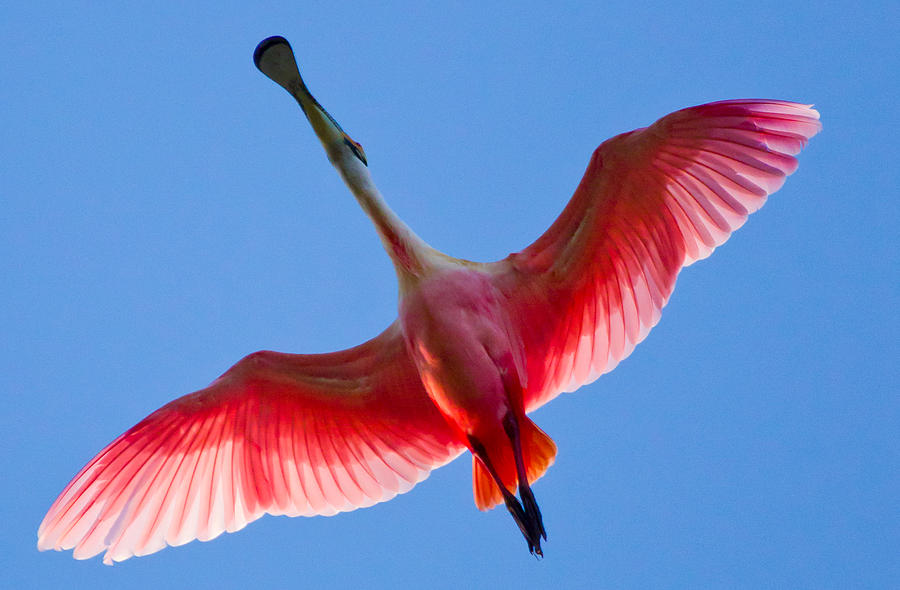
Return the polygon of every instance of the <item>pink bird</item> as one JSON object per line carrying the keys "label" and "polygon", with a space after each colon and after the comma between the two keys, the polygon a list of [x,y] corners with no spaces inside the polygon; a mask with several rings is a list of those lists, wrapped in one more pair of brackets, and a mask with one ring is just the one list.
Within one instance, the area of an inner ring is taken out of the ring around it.
{"label": "pink bird", "polygon": [[329,515],[385,501],[406,491],[467,449],[472,454],[474,500],[482,511],[504,502],[533,554],[541,555],[546,533],[531,486],[552,465],[557,450],[553,441],[526,415],[559,395],[591,382],[624,359],[658,321],[681,268],[709,255],[798,168],[794,157],[820,129],[819,114],[808,105],[776,100],[729,100],[679,110],[644,128],[619,135],[597,147],[573,196],[554,224],[530,246],[495,263],[480,263],[454,258],[429,247],[389,209],[373,183],[362,146],[351,139],[307,90],[287,40],[274,36],[261,42],[253,55],[257,68],[296,98],[333,164],[374,225],[396,269],[399,285],[399,318],[374,339],[342,352],[306,355],[260,351],[245,357],[207,387],[163,406],[109,444],[80,471],[51,506],[38,531],[38,549],[73,549],[76,560],[103,553],[106,564],[238,530],[264,514]]}

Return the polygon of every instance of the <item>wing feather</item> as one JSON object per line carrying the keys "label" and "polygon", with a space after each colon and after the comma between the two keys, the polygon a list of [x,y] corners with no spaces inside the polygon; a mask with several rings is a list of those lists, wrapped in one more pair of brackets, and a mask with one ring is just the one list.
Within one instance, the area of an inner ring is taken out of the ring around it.
{"label": "wing feather", "polygon": [[208,541],[225,531],[234,532],[265,513],[296,515],[333,514],[383,501],[409,490],[437,467],[458,456],[463,449],[425,393],[395,324],[380,336],[354,349],[323,355],[294,355],[266,352],[249,355],[205,389],[172,401],[114,440],[78,473],[55,501],[39,528],[39,549],[73,549],[75,558],[89,558],[105,550],[105,564],[199,539]]}
{"label": "wing feather", "polygon": [[489,266],[496,284],[508,297],[512,317],[519,318],[528,369],[526,408],[530,412],[564,391],[571,391],[613,369],[647,334],[658,321],[681,268],[709,255],[746,221],[798,166],[795,156],[821,128],[818,113],[808,105],[780,101],[753,99],[711,103],[674,112],[651,126],[612,138],[596,149],[581,184],[554,224],[528,248]]}

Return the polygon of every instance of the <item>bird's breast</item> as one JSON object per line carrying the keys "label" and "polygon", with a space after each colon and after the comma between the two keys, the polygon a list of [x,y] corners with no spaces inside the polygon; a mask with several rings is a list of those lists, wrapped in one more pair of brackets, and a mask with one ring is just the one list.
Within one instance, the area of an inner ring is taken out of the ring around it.
{"label": "bird's breast", "polygon": [[502,297],[484,276],[470,270],[461,270],[444,274],[423,282],[404,296],[401,303],[400,316],[409,353],[415,363],[427,392],[444,416],[468,433],[476,432],[486,423],[497,424],[509,409],[509,400],[504,385],[504,373],[516,369],[509,360],[515,358],[510,330],[502,304]]}

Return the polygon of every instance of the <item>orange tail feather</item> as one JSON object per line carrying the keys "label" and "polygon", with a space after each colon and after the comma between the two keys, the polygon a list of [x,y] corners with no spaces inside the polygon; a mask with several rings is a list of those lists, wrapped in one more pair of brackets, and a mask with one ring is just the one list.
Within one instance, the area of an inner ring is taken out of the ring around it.
{"label": "orange tail feather", "polygon": [[[558,449],[553,440],[527,417],[520,421],[520,428],[524,459],[529,485],[542,476],[553,463]],[[473,455],[473,493],[476,506],[481,510],[488,510],[503,502],[502,493],[480,460]],[[488,446],[488,451],[496,470],[506,486],[514,494],[516,490],[517,482],[514,458],[508,439],[503,438],[502,443]]]}

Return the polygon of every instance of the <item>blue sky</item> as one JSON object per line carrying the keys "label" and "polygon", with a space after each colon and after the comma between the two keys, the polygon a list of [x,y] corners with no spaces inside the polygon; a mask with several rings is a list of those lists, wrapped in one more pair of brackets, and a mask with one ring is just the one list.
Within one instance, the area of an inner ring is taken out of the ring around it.
{"label": "blue sky", "polygon": [[[351,10],[331,2],[199,3],[175,7],[17,3],[0,8],[0,105],[4,132],[0,149],[0,393],[3,534],[0,538],[0,563],[9,587],[139,588],[508,587],[635,588],[885,587],[900,585],[898,342],[897,134],[897,4],[760,2],[738,9],[727,3],[535,3],[500,9],[473,3],[357,3]],[[658,327],[616,371],[532,415],[560,446],[557,463],[535,487],[549,533],[543,562],[533,560],[506,511],[478,512],[472,504],[469,457],[441,469],[405,496],[375,507],[329,518],[263,518],[239,532],[108,567],[34,549],[37,524],[70,477],[111,439],[168,400],[204,386],[247,352],[262,349],[315,353],[345,348],[378,334],[396,315],[396,283],[391,266],[367,220],[330,166],[295,103],[251,65],[255,43],[274,33],[291,40],[310,89],[350,134],[364,145],[375,180],[392,207],[432,246],[468,259],[493,260],[526,246],[552,222],[574,189],[596,144],[682,107],[725,98],[766,97],[817,103],[825,129],[800,156],[800,170],[722,249],[684,272]]]}

